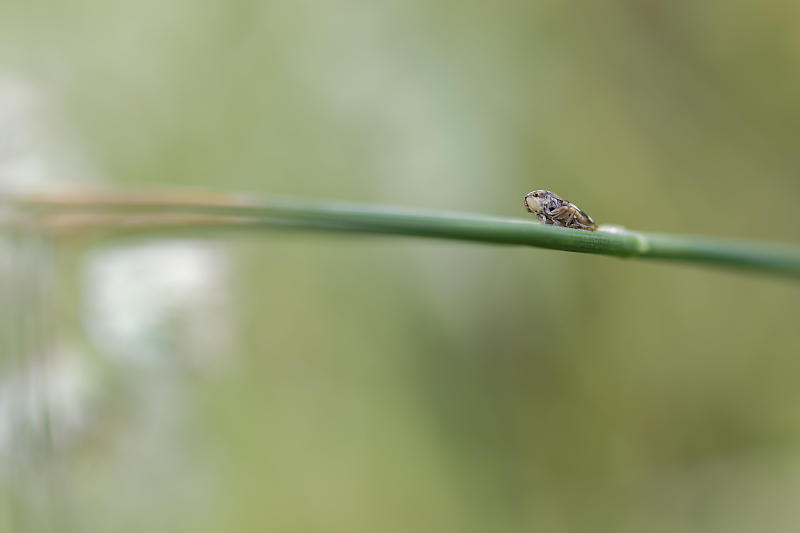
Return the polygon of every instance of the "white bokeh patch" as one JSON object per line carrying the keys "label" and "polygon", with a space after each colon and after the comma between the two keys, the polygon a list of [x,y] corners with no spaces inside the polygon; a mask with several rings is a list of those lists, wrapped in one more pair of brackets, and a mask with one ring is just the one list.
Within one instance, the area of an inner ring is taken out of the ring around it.
{"label": "white bokeh patch", "polygon": [[228,255],[220,245],[197,241],[177,241],[172,240],[117,248],[97,249],[88,254],[84,272],[84,302],[83,320],[92,343],[106,356],[141,364],[173,364],[203,367],[223,359],[230,346],[232,323],[227,279],[229,270]]}

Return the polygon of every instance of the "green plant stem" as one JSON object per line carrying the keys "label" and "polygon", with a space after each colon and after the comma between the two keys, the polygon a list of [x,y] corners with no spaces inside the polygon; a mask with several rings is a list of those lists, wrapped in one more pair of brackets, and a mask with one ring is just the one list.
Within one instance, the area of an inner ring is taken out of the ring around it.
{"label": "green plant stem", "polygon": [[285,228],[306,229],[429,237],[486,243],[523,245],[564,251],[599,254],[627,258],[642,258],[683,261],[743,268],[800,277],[800,247],[733,240],[640,232],[625,230],[595,232],[542,225],[532,217],[521,219],[377,205],[319,201],[282,197],[257,199],[243,196],[161,196],[107,194],[102,193],[20,199],[13,203],[27,213],[57,221],[59,217],[91,214],[97,216],[95,228],[123,229],[128,221],[128,228],[158,228],[163,217],[170,215],[173,226],[184,217],[209,217],[200,225],[197,218],[185,220],[187,226]]}

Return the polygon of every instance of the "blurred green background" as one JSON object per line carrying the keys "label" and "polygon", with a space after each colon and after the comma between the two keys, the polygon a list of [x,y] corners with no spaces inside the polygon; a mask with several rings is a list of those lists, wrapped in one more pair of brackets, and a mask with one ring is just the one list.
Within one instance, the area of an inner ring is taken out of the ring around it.
{"label": "blurred green background", "polygon": [[[59,316],[42,343],[72,370],[55,372],[49,387],[72,376],[64,395],[76,404],[68,436],[24,462],[7,447],[0,494],[0,531],[204,532],[221,531],[683,532],[796,531],[800,528],[800,292],[793,282],[729,272],[539,250],[392,237],[265,233],[206,241],[161,241],[152,245],[149,265],[119,278],[100,273],[110,261],[123,268],[150,243],[122,241],[100,248],[69,241],[57,249],[54,291]],[[498,2],[450,1],[120,1],[0,2],[0,74],[36,92],[50,143],[69,143],[77,166],[45,149],[40,162],[56,183],[98,182],[127,187],[203,187],[384,203],[523,217],[522,197],[531,190],[546,188],[578,204],[597,221],[644,230],[798,242],[800,238],[800,3],[775,0],[740,3],[719,1]],[[129,293],[117,325],[104,322],[104,298]],[[125,280],[163,274],[173,264],[174,273],[133,291]],[[16,357],[3,362],[6,377],[25,363]],[[5,146],[20,138],[7,124]]]}

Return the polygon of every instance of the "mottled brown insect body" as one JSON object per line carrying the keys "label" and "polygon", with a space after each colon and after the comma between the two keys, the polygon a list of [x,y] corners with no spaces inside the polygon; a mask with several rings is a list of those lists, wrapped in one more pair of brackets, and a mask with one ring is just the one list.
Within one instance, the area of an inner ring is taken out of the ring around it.
{"label": "mottled brown insect body", "polygon": [[553,193],[545,190],[538,190],[528,193],[525,197],[525,206],[528,211],[535,214],[545,225],[553,225],[593,231],[597,230],[597,224],[581,209]]}

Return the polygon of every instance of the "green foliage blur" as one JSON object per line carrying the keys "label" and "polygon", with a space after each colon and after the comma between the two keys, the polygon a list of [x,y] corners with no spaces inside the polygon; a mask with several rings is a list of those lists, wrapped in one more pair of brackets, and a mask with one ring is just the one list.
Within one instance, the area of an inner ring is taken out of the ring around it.
{"label": "green foliage blur", "polygon": [[[101,384],[89,431],[57,458],[64,530],[116,532],[316,531],[367,532],[628,532],[797,531],[800,513],[800,291],[794,283],[740,273],[529,249],[404,238],[272,232],[228,237],[210,243],[232,257],[227,292],[231,303],[218,311],[234,328],[219,365],[201,371],[179,362],[119,368],[88,341],[80,291],[82,265],[96,250],[70,246],[59,250],[60,334],[80,340]],[[39,86],[104,183],[122,187],[201,187],[415,206],[524,217],[523,196],[533,189],[549,189],[577,204],[597,221],[640,230],[800,242],[800,6],[797,2],[651,1],[295,1],[79,0],[75,2],[0,2],[0,68]],[[6,481],[0,494],[13,494],[14,483]]]}

